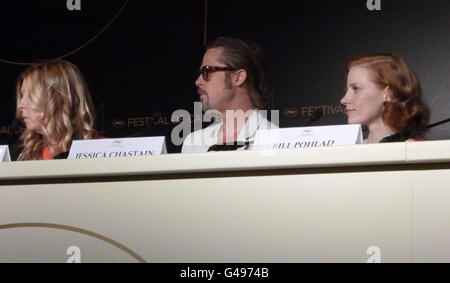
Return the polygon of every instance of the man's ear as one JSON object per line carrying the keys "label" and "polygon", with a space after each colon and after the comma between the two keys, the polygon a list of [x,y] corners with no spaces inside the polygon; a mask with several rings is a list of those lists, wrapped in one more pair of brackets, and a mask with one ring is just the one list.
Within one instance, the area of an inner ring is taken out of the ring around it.
{"label": "man's ear", "polygon": [[232,80],[235,85],[239,87],[244,85],[247,79],[247,74],[246,70],[242,69],[239,69],[233,73],[233,78]]}

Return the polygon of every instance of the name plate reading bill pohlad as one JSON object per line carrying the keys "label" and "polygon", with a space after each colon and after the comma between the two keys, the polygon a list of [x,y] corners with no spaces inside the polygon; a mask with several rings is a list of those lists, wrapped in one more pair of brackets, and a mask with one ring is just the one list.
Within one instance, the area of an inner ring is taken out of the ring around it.
{"label": "name plate reading bill pohlad", "polygon": [[307,127],[299,128],[285,128],[277,129],[259,130],[256,135],[255,142],[250,149],[255,150],[284,149],[304,148],[325,147],[344,145],[353,145],[363,143],[363,138],[361,125],[340,125],[336,126]]}
{"label": "name plate reading bill pohlad", "polygon": [[165,144],[165,139],[162,135],[162,137],[127,138],[115,139],[78,140],[73,142],[69,154],[68,159],[83,159],[106,158],[136,157],[140,157],[157,155],[166,154],[167,152]]}
{"label": "name plate reading bill pohlad", "polygon": [[0,146],[0,162],[10,162],[11,160],[9,152],[9,147],[7,146]]}

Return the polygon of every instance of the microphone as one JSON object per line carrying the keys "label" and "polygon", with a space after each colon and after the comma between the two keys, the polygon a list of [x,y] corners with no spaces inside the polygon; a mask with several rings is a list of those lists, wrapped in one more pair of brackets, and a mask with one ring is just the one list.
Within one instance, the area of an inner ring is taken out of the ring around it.
{"label": "microphone", "polygon": [[429,125],[421,128],[420,127],[420,131],[416,130],[411,132],[410,131],[406,131],[400,132],[384,138],[379,142],[381,143],[396,142],[402,142],[414,137],[417,132],[421,132],[421,131],[430,129],[443,124],[450,122],[450,118]]}
{"label": "microphone", "polygon": [[417,132],[421,132],[435,127],[446,123],[450,122],[450,118],[448,119],[447,119],[431,124],[421,128],[418,130],[412,131],[410,134],[411,137],[415,135]]}
{"label": "microphone", "polygon": [[443,124],[450,122],[450,118],[448,119],[446,119],[441,121],[427,126],[426,129],[429,129],[440,125]]}
{"label": "microphone", "polygon": [[322,108],[316,108],[312,114],[309,121],[307,123],[304,127],[308,127],[310,125],[314,122],[318,121],[323,115],[323,111]]}

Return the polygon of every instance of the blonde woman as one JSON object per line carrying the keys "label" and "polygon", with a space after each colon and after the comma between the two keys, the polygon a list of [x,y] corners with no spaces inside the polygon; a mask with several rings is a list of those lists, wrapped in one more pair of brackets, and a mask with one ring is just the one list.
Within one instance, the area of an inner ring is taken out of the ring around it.
{"label": "blonde woman", "polygon": [[66,156],[73,140],[92,139],[96,137],[96,132],[94,128],[94,109],[85,79],[79,69],[73,64],[64,60],[55,60],[34,64],[26,69],[20,76],[17,82],[17,118],[22,119],[27,128],[21,136],[23,149],[17,161],[34,160],[49,160]]}

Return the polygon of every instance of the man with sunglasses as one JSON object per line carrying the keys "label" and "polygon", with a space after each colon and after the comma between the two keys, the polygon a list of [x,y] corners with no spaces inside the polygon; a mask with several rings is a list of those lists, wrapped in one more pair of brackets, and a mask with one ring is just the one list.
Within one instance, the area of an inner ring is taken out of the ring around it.
{"label": "man with sunglasses", "polygon": [[208,45],[199,71],[199,75],[195,83],[198,88],[198,92],[204,111],[213,111],[220,113],[219,118],[212,124],[206,128],[195,132],[187,136],[183,143],[182,153],[194,153],[224,150],[244,150],[253,142],[257,130],[278,127],[266,119],[268,112],[260,110],[265,109],[266,103],[265,98],[264,69],[261,48],[254,42],[234,38],[222,37],[216,39]]}

